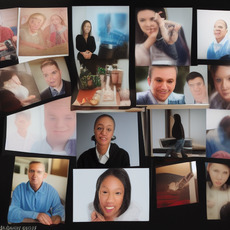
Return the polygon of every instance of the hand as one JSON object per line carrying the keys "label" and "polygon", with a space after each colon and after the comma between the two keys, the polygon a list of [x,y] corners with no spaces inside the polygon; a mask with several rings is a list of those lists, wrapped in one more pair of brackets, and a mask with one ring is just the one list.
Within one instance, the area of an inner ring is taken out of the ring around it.
{"label": "hand", "polygon": [[37,220],[41,223],[45,225],[51,225],[53,223],[50,217],[48,217],[50,216],[44,213],[39,213],[37,217]]}
{"label": "hand", "polygon": [[32,100],[33,100],[37,97],[35,95],[31,95],[26,98],[27,99],[21,100],[21,102],[22,106],[26,106],[31,104]]}
{"label": "hand", "polygon": [[105,219],[102,215],[95,211],[93,211],[91,215],[91,221],[94,222],[100,222],[105,221]]}
{"label": "hand", "polygon": [[61,217],[58,215],[54,216],[52,216],[51,219],[53,224],[57,225],[57,224],[61,223]]}

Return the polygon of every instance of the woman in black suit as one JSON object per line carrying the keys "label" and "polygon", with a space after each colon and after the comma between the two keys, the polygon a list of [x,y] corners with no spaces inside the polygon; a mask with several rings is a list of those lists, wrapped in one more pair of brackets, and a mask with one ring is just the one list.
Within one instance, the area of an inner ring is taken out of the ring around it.
{"label": "woman in black suit", "polygon": [[92,53],[96,50],[96,45],[95,40],[93,36],[91,36],[92,26],[90,21],[86,20],[82,22],[81,29],[81,34],[77,35],[76,38],[76,48],[79,52],[77,56],[78,59],[81,65],[82,64],[92,72],[94,72],[91,67],[93,66],[92,60],[95,60],[97,57],[98,56]]}

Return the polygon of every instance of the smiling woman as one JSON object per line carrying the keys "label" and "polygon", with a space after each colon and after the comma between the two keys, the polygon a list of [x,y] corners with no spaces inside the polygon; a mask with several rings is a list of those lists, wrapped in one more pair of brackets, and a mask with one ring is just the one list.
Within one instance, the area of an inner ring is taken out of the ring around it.
{"label": "smiling woman", "polygon": [[124,169],[118,168],[120,169],[110,169],[106,170],[103,174],[101,174],[97,181],[96,185],[96,189],[95,196],[93,204],[94,204],[94,210],[91,215],[91,221],[95,222],[96,221],[113,221],[126,212],[130,205],[131,195],[131,186],[129,177],[127,173]]}
{"label": "smiling woman", "polygon": [[77,162],[77,168],[99,168],[122,167],[130,167],[130,161],[128,153],[123,149],[114,143],[110,143],[117,138],[114,136],[115,124],[113,117],[107,114],[102,114],[95,120],[94,127],[94,134],[91,139],[95,142],[95,147],[87,150],[80,156]]}

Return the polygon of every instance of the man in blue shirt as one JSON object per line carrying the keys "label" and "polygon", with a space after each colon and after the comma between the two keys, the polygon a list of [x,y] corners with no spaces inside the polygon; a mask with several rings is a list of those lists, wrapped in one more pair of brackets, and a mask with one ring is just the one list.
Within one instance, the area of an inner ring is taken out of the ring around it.
{"label": "man in blue shirt", "polygon": [[215,39],[209,46],[207,52],[207,59],[216,59],[216,60],[221,58],[225,59],[225,57],[228,58],[230,53],[230,41],[228,37],[227,36],[228,28],[227,23],[223,20],[217,20],[214,25],[214,29],[213,30],[215,38]]}
{"label": "man in blue shirt", "polygon": [[43,181],[47,177],[47,173],[45,172],[45,168],[44,164],[38,161],[32,161],[29,165],[28,175],[29,181],[26,183],[22,183],[18,185],[15,189],[13,193],[11,204],[9,208],[8,217],[8,222],[12,223],[31,222],[35,222],[37,221],[45,225],[60,224],[64,219],[65,212],[64,207],[61,203],[58,193],[52,186]]}
{"label": "man in blue shirt", "polygon": [[150,66],[149,69],[149,73],[147,79],[148,83],[151,89],[145,92],[138,92],[137,95],[137,105],[142,105],[163,104],[185,104],[185,96],[182,94],[174,93],[173,90],[174,90],[176,85],[177,71],[177,67],[175,66]]}

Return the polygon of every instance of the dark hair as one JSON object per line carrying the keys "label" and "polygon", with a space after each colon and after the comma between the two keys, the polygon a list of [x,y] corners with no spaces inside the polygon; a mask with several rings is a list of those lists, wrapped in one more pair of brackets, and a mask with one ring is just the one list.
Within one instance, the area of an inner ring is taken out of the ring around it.
{"label": "dark hair", "polygon": [[222,66],[229,67],[230,69],[230,65],[210,65],[210,68],[209,68],[212,78],[214,79],[216,73],[219,67]]}
{"label": "dark hair", "polygon": [[149,66],[148,72],[148,76],[149,76],[151,80],[152,76],[152,73],[154,69],[155,68],[159,68],[163,69],[169,67],[174,67],[176,71],[176,76],[178,74],[178,70],[177,66],[165,65],[151,65],[153,66]]}
{"label": "dark hair", "polygon": [[186,81],[189,82],[187,81],[192,80],[198,77],[202,79],[204,83],[204,79],[202,75],[203,74],[201,74],[198,72],[192,71],[194,72],[190,72],[186,77]]}
{"label": "dark hair", "polygon": [[1,70],[0,73],[0,87],[3,87],[4,86],[4,82],[5,82],[11,79],[13,75],[18,75],[14,72],[16,71],[6,70]]}
{"label": "dark hair", "polygon": [[[166,12],[164,8],[160,7],[139,7],[136,9],[135,16],[136,24],[135,35],[136,43],[142,43],[147,39],[147,35],[144,34],[139,25],[137,18],[138,13],[141,11],[145,10],[149,10],[153,11],[157,13],[162,12],[160,15],[162,17],[166,19],[167,19],[166,14]],[[157,38],[160,38],[161,36],[160,29],[159,32],[157,36]]]}
{"label": "dark hair", "polygon": [[[225,185],[224,183],[220,189],[223,190],[227,190],[230,185],[230,175],[229,177],[225,183]],[[207,175],[206,180],[208,184],[209,187],[211,188],[213,185],[209,172],[207,170]],[[230,162],[226,163],[210,162],[208,164],[216,163],[217,164],[221,164],[227,166],[230,170]]]}
{"label": "dark hair", "polygon": [[81,35],[85,34],[84,33],[84,27],[86,23],[89,23],[91,27],[89,34],[89,37],[91,35],[92,27],[92,25],[90,21],[88,20],[84,20],[81,26]]}
{"label": "dark hair", "polygon": [[230,137],[230,131],[229,133],[230,123],[230,116],[228,115],[224,117],[223,117],[219,124],[219,128],[224,131],[225,134],[229,137]]}
{"label": "dark hair", "polygon": [[59,71],[59,67],[57,63],[54,59],[46,59],[46,60],[42,62],[40,66],[41,70],[45,67],[48,66],[50,66],[55,65]]}
{"label": "dark hair", "polygon": [[119,216],[125,212],[128,208],[130,204],[131,198],[131,185],[129,177],[127,172],[122,168],[109,168],[111,169],[107,169],[104,173],[101,174],[97,180],[96,185],[96,189],[95,193],[94,202],[93,202],[95,210],[102,215],[103,215],[102,211],[100,207],[99,194],[100,187],[105,178],[106,178],[109,176],[113,176],[119,179],[123,185],[124,187],[124,195],[122,204],[120,208],[118,216]]}
{"label": "dark hair", "polygon": [[[95,121],[94,124],[94,130],[96,125],[98,121],[98,120],[104,117],[106,117],[110,118],[113,122],[114,126],[114,131],[115,129],[115,122],[114,118],[110,115],[106,114],[101,114],[103,115],[98,116]],[[96,142],[95,136],[94,134],[91,138],[91,140],[95,141]],[[116,136],[114,136],[110,139],[113,140],[117,139],[116,138]]]}

